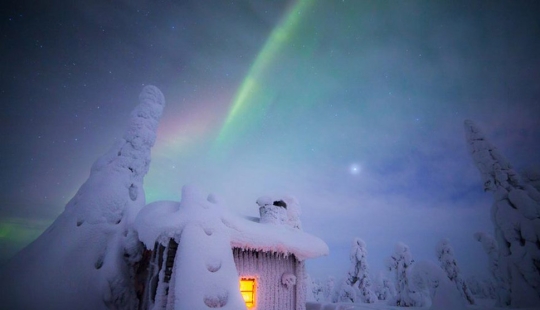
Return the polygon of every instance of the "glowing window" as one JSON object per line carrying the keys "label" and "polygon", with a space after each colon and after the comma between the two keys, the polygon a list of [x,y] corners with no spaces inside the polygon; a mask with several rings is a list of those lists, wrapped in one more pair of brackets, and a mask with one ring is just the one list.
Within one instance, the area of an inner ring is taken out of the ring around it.
{"label": "glowing window", "polygon": [[255,307],[255,296],[256,282],[254,278],[241,278],[240,281],[240,291],[243,298],[248,308],[252,308]]}

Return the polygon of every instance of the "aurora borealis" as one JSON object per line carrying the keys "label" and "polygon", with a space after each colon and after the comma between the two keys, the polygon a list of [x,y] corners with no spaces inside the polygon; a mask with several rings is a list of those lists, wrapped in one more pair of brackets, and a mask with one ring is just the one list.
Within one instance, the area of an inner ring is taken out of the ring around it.
{"label": "aurora borealis", "polygon": [[304,229],[328,242],[332,255],[309,264],[314,277],[343,276],[348,266],[349,245],[356,236],[367,243],[368,259],[375,274],[398,240],[408,244],[416,259],[434,259],[434,247],[441,238],[449,238],[465,273],[484,273],[485,253],[471,235],[477,231],[493,232],[490,217],[491,194],[483,193],[480,177],[466,150],[462,120],[473,119],[518,171],[538,163],[540,148],[540,28],[538,4],[532,1],[442,1],[212,1],[152,2],[145,0],[46,5],[21,0],[1,4],[2,62],[0,96],[2,104],[0,238],[0,263],[34,238],[52,222],[87,177],[91,164],[121,135],[142,86],[150,83],[161,88],[167,101],[145,186],[147,201],[179,199],[181,185],[197,184],[203,192],[213,192],[238,213],[257,215],[255,200],[261,195],[294,195],[302,205]]}

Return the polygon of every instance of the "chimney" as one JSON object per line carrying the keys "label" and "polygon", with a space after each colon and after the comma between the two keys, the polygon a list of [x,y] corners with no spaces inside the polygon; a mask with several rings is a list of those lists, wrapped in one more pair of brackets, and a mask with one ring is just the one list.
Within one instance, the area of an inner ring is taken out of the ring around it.
{"label": "chimney", "polygon": [[260,216],[260,223],[270,223],[278,225],[282,224],[287,223],[287,204],[282,200],[273,201],[270,197],[264,196],[259,198],[256,202],[259,206]]}

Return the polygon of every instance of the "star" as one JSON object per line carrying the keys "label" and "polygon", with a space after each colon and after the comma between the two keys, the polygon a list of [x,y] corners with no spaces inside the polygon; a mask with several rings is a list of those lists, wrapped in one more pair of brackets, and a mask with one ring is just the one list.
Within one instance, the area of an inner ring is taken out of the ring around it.
{"label": "star", "polygon": [[361,168],[359,164],[354,163],[352,164],[351,164],[349,168],[349,172],[354,175],[355,175],[361,172]]}

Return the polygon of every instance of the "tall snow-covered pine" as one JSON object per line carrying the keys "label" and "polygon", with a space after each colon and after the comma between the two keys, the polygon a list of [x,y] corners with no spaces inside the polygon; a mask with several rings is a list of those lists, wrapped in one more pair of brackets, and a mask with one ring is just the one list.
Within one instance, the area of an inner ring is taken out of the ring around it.
{"label": "tall snow-covered pine", "polygon": [[11,309],[41,309],[45,306],[49,309],[134,309],[137,303],[131,279],[131,265],[140,258],[140,249],[137,234],[130,228],[135,216],[145,204],[145,197],[143,189],[143,179],[149,169],[150,159],[150,149],[154,145],[158,123],[165,103],[164,98],[159,89],[153,86],[145,86],[139,97],[140,103],[134,110],[127,129],[111,150],[97,160],[92,166],[89,177],[66,206],[64,212],[33,242],[16,255],[0,272],[2,284],[0,288],[0,298],[4,307]]}
{"label": "tall snow-covered pine", "polygon": [[503,259],[507,259],[510,277],[510,305],[514,307],[532,307],[540,304],[540,193],[530,184],[523,182],[519,174],[515,172],[510,164],[486,138],[479,128],[470,120],[464,121],[467,145],[474,162],[480,173],[483,181],[484,190],[493,192],[494,200],[491,211],[491,217],[495,227],[495,237],[499,246],[499,250]]}

